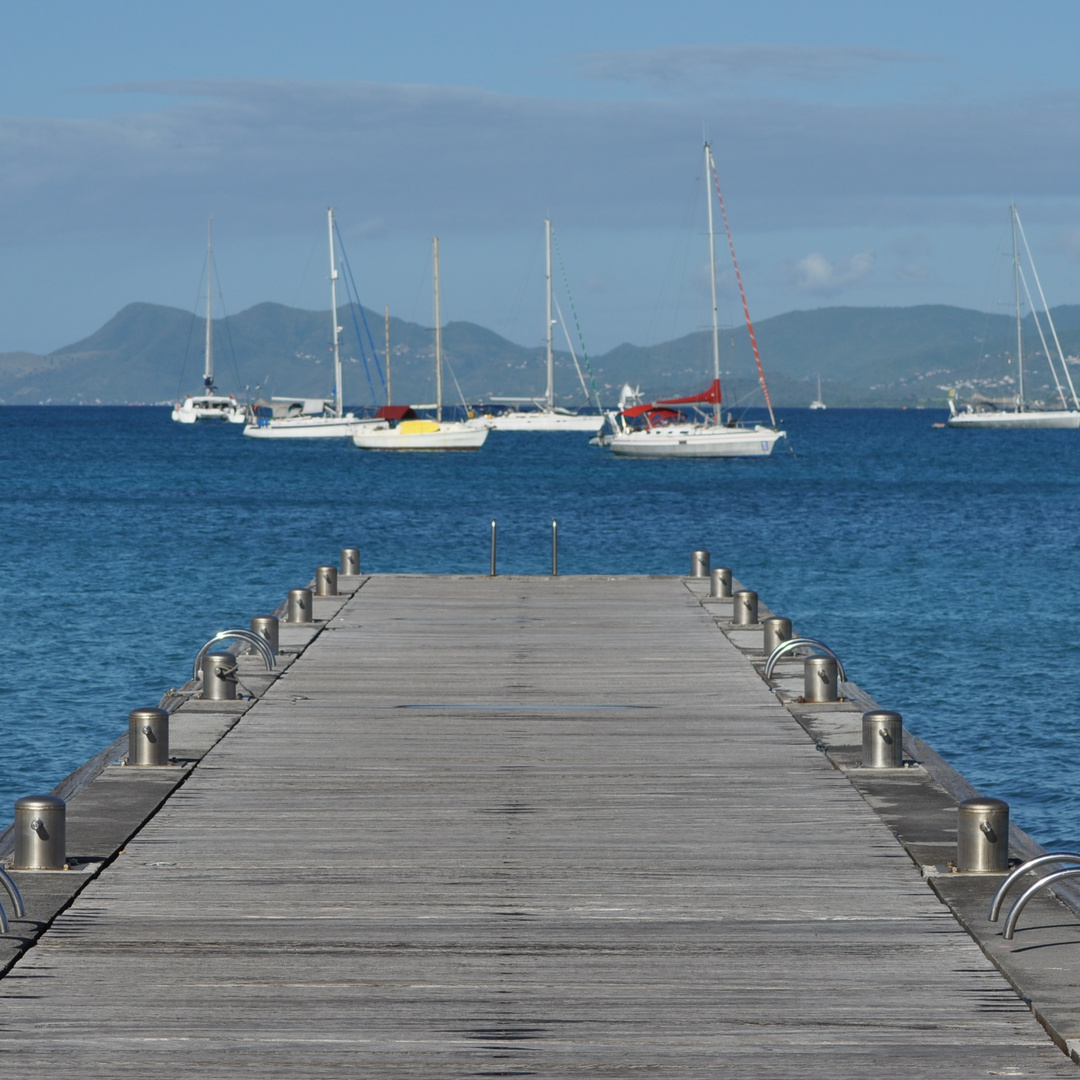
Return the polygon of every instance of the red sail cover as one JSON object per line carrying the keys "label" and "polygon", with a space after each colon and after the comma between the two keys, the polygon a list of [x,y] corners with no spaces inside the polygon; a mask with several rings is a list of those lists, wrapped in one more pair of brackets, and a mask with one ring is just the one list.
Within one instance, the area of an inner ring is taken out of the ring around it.
{"label": "red sail cover", "polygon": [[717,405],[721,404],[722,400],[720,383],[718,379],[714,379],[706,391],[697,395],[675,399],[667,399],[656,402],[658,404],[671,405],[705,403]]}

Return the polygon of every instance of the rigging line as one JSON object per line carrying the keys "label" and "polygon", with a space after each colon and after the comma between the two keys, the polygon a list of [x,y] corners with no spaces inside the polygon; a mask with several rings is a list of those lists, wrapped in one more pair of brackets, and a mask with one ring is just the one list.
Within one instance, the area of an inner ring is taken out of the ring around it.
{"label": "rigging line", "polygon": [[352,292],[362,320],[374,361],[384,392],[386,392],[386,382],[366,317],[355,283],[339,225],[335,219],[334,226],[338,239],[348,279],[352,286]]}
{"label": "rigging line", "polygon": [[710,153],[713,177],[734,267],[744,314],[763,392],[773,428],[777,426],[757,343],[756,336],[750,315],[734,247],[727,214],[720,187],[714,158]]}
{"label": "rigging line", "polygon": [[1056,366],[1046,340],[1038,313],[1033,303],[1026,276],[1021,265],[1019,275],[1031,311],[1031,315],[1047,359],[1057,392],[1063,407],[1067,409],[1068,405],[1063,388],[1058,376]]}
{"label": "rigging line", "polygon": [[244,385],[240,374],[231,332],[231,324],[226,309],[220,278],[215,256],[211,253],[212,273],[216,277],[218,285],[218,297],[221,302],[222,314],[222,320],[224,324],[229,347],[230,357],[236,378],[237,389]]}
{"label": "rigging line", "polygon": [[553,296],[553,299],[560,324],[563,330],[574,365],[580,382],[587,401],[589,400],[589,390],[577,358],[557,297]]}
{"label": "rigging line", "polygon": [[[557,237],[553,228],[552,237],[563,278],[564,287],[567,292],[573,318],[581,346],[583,358],[593,391],[597,408],[603,411],[595,378],[584,341],[576,308],[570,288],[560,248]],[[585,395],[588,399],[588,391]]]}
{"label": "rigging line", "polygon": [[[1016,218],[1020,234],[1032,273],[1046,316],[1058,354],[1059,359],[1075,406],[1080,409],[1080,404],[1068,368],[1052,318],[1030,250],[1018,212]],[[1054,366],[1049,350],[1047,350],[1047,357],[1053,371]],[[1035,309],[1031,304],[1033,316]],[[1029,296],[1029,304],[1032,302]],[[1036,318],[1036,326],[1039,323]],[[1055,381],[1057,376],[1055,371]],[[1025,281],[1025,289],[1027,288]]]}
{"label": "rigging line", "polygon": [[458,393],[459,398],[468,417],[470,413],[468,404],[464,396],[451,363],[449,362],[444,349],[442,357],[442,362],[449,371]]}
{"label": "rigging line", "polygon": [[202,291],[202,287],[206,272],[205,259],[203,261],[196,297],[192,310],[192,316],[190,321],[188,338],[185,348],[178,384],[178,397],[183,401],[184,393],[183,388],[186,368],[190,353],[190,348],[195,324],[198,318],[198,309]]}

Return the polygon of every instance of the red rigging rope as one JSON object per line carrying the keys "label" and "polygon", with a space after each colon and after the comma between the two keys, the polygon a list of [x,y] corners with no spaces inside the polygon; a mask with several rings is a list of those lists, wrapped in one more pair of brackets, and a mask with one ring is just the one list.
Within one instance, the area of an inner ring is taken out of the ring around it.
{"label": "red rigging rope", "polygon": [[732,258],[742,305],[761,385],[768,410],[772,427],[776,428],[776,422],[760,356],[755,333],[748,307],[740,271],[738,265],[725,206],[720,187],[714,158],[712,164],[713,177],[726,234]]}

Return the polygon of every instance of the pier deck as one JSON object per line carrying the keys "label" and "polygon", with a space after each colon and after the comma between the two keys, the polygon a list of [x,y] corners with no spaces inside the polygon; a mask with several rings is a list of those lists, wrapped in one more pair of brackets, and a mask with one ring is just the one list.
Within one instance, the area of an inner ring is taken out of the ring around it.
{"label": "pier deck", "polygon": [[[3,1077],[443,1077],[470,1076],[887,1077],[1076,1076],[1075,1068],[936,896],[881,818],[795,721],[682,580],[671,578],[371,577],[340,610],[188,776],[187,780],[0,982],[0,1057]],[[192,703],[173,720],[214,728],[213,706]]]}

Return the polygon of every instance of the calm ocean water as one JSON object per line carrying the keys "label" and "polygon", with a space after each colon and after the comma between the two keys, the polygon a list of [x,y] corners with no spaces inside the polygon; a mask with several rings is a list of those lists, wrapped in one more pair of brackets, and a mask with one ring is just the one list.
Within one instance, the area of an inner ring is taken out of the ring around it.
{"label": "calm ocean water", "polygon": [[693,547],[703,546],[800,630],[829,642],[858,682],[985,792],[1009,800],[1015,821],[1046,844],[1080,844],[1077,689],[1080,682],[1080,435],[1068,432],[952,432],[932,429],[937,413],[873,410],[781,411],[792,445],[766,460],[661,462],[617,460],[577,437],[492,434],[485,449],[474,455],[374,455],[335,440],[270,443],[244,439],[236,427],[181,427],[161,408],[0,407],[0,575],[6,600],[0,672],[0,823],[10,820],[14,798],[48,788],[125,729],[127,711],[186,681],[195,650],[216,631],[270,610],[346,544],[361,546],[365,572],[487,572],[489,519],[498,518],[501,572],[544,573],[550,569],[550,521],[560,522],[560,570],[565,573],[684,573]]}

